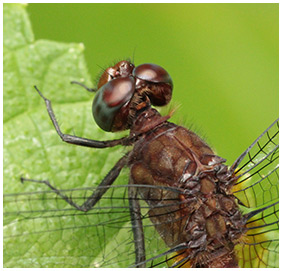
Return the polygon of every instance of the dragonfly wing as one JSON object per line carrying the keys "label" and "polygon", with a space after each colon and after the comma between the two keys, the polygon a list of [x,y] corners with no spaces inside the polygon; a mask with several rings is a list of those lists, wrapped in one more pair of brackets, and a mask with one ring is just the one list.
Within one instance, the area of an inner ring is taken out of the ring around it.
{"label": "dragonfly wing", "polygon": [[279,204],[280,203],[276,202],[266,207],[248,220],[246,224],[248,230],[246,234],[243,238],[241,244],[236,247],[238,252],[239,264],[242,267],[253,267],[257,268],[259,267],[263,268],[268,267],[278,267],[279,253],[279,238],[278,234],[279,224]]}
{"label": "dragonfly wing", "polygon": [[278,201],[279,195],[279,121],[277,120],[257,138],[254,142],[235,162],[230,169],[235,173],[238,179],[233,188],[233,194],[238,198],[241,209],[248,219],[246,223],[247,231],[241,242],[236,248],[238,253],[239,265],[242,267],[278,267],[279,217],[279,205]]}
{"label": "dragonfly wing", "polygon": [[[128,186],[111,186],[94,208],[87,212],[82,212],[77,210],[52,191],[46,191],[17,194],[4,194],[4,262],[6,267],[127,267],[135,265],[135,249],[129,210],[128,195]],[[167,251],[167,247],[157,233],[151,221],[147,204],[140,200],[147,260]],[[78,203],[83,202],[88,196],[92,194],[95,188],[86,188],[61,191]],[[166,262],[163,258],[145,262],[148,267],[156,264],[160,267],[167,266]],[[181,202],[176,197],[174,205],[178,206]],[[170,188],[154,187],[153,189],[168,189]],[[160,207],[165,207],[167,203],[163,202]],[[176,189],[172,192],[178,193]]]}
{"label": "dragonfly wing", "polygon": [[236,175],[238,179],[233,188],[234,195],[241,201],[242,205],[251,208],[261,207],[278,199],[279,192],[278,188],[279,180],[279,141],[279,123],[277,119],[244,153],[240,156],[232,166],[231,169]]}

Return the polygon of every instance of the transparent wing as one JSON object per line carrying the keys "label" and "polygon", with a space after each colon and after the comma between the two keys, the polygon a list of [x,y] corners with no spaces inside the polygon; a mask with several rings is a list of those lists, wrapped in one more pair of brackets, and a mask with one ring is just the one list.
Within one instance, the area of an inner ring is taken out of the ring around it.
{"label": "transparent wing", "polygon": [[279,197],[279,121],[277,120],[257,138],[254,142],[236,161],[231,168],[239,178],[234,186],[233,193],[239,199],[242,210],[249,218],[246,224],[248,230],[241,243],[236,248],[238,252],[239,265],[242,267],[278,267],[279,255],[279,205],[278,201]]}
{"label": "transparent wing", "polygon": [[[127,267],[135,265],[135,251],[128,202],[128,186],[112,186],[92,210],[85,213],[77,210],[68,204],[60,197],[52,191],[45,191],[33,193],[11,194],[4,195],[4,262],[6,267]],[[148,207],[144,201],[140,201],[147,259],[160,255],[168,250],[156,231],[149,217]],[[93,193],[94,188],[61,191],[78,203],[83,201]],[[158,206],[162,210],[166,210],[167,206],[175,206],[176,210],[181,207],[177,190],[172,189],[174,197],[162,201]],[[146,262],[147,266],[157,265],[167,267],[166,254]],[[156,215],[168,217],[166,211],[162,211]],[[167,192],[167,188],[157,187],[150,187],[150,189],[163,189]]]}
{"label": "transparent wing", "polygon": [[279,126],[278,120],[276,120],[235,162],[231,168],[233,169],[235,174],[239,178],[233,189],[234,194],[241,202],[244,206],[252,208],[264,206],[265,204],[269,204],[278,199],[279,192],[278,188],[279,180]]}
{"label": "transparent wing", "polygon": [[279,203],[277,202],[273,204],[268,206],[262,211],[250,219],[248,221],[246,225],[248,230],[242,241],[242,243],[236,247],[238,253],[239,265],[242,267],[260,268],[271,267],[273,268],[278,267],[279,259],[279,232],[278,234],[279,226]]}

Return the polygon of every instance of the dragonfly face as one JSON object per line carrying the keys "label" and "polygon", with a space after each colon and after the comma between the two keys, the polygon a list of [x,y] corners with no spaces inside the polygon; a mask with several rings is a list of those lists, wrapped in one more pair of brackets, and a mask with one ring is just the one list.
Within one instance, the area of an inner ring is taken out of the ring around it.
{"label": "dragonfly face", "polygon": [[[116,145],[133,146],[133,150],[122,157],[104,179],[98,187],[61,191],[49,182],[22,178],[22,182],[29,181],[47,185],[49,190],[36,193],[5,195],[4,200],[8,211],[4,213],[7,246],[13,245],[15,239],[21,238],[20,242],[26,245],[27,254],[16,249],[12,250],[19,258],[28,258],[40,251],[42,257],[58,257],[51,249],[56,244],[66,254],[56,259],[62,266],[83,267],[168,267],[275,267],[278,259],[278,121],[274,122],[229,168],[224,164],[225,160],[214,154],[210,147],[195,134],[188,130],[167,121],[169,117],[162,117],[150,104],[163,105],[169,102],[172,89],[172,81],[165,69],[153,64],[144,64],[134,67],[130,62],[122,61],[104,71],[98,85],[99,89],[93,103],[93,114],[99,125],[107,131],[112,131],[130,128],[130,135],[119,140],[105,141],[98,141],[62,134],[51,106],[51,102],[38,91],[45,102],[50,116],[60,137],[69,143],[95,148],[111,147]],[[128,184],[116,186],[113,183],[125,165],[130,169],[130,179]],[[86,238],[87,244],[80,242],[81,231]],[[33,266],[41,266],[39,258]],[[120,88],[122,96],[115,94]],[[11,258],[16,255],[5,255]],[[75,202],[81,200],[82,204]]]}
{"label": "dragonfly face", "polygon": [[131,128],[132,120],[136,118],[136,112],[142,109],[145,110],[150,104],[160,106],[166,105],[170,101],[172,92],[172,80],[168,72],[158,65],[152,64],[143,64],[136,67],[131,63],[127,61],[120,61],[115,65],[106,69],[102,75],[98,83],[98,90],[93,103],[92,110],[94,118],[99,127],[106,131],[118,131]]}

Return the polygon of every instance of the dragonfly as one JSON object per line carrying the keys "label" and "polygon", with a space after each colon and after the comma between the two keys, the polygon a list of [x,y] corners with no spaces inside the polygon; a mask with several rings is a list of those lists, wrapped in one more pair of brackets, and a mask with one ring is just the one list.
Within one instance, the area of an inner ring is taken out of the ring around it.
{"label": "dragonfly", "polygon": [[[119,145],[126,146],[129,150],[113,167],[97,187],[78,188],[59,190],[51,181],[29,179],[21,176],[22,183],[31,183],[41,186],[43,190],[4,195],[4,261],[24,262],[25,267],[222,267],[278,267],[278,232],[279,222],[278,185],[279,131],[278,120],[274,121],[229,167],[225,164],[226,160],[216,155],[210,147],[197,135],[191,131],[168,121],[172,114],[163,117],[153,106],[165,106],[171,101],[173,82],[168,72],[163,68],[155,64],[142,64],[136,67],[129,61],[123,60],[106,69],[100,78],[97,89],[89,88],[78,82],[72,82],[96,93],[92,106],[92,112],[97,125],[105,131],[111,132],[130,130],[129,135],[120,139],[105,141],[99,141],[66,134],[61,131],[50,101],[35,87],[38,93],[44,101],[50,118],[57,133],[63,141],[72,144],[92,148],[108,148]],[[115,185],[114,182],[124,167],[129,168],[129,180],[127,184]]]}

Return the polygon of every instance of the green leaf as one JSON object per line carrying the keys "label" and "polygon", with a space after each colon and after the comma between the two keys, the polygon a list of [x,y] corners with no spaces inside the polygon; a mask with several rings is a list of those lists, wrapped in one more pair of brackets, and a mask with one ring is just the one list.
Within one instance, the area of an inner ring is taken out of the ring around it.
{"label": "green leaf", "polygon": [[[20,176],[41,180],[46,178],[55,186],[60,189],[69,189],[97,185],[115,163],[123,155],[123,150],[117,147],[106,150],[96,150],[65,144],[56,133],[48,116],[44,102],[32,86],[37,85],[44,95],[52,101],[54,111],[63,132],[89,138],[105,140],[112,139],[118,136],[111,134],[106,134],[96,126],[92,118],[91,107],[93,95],[76,85],[71,85],[70,81],[74,80],[83,82],[87,85],[91,86],[90,78],[83,55],[84,48],[82,44],[68,44],[44,40],[35,40],[26,10],[26,5],[18,4],[4,4],[4,158],[4,194],[48,190],[44,185],[32,183],[20,184]],[[33,202],[4,203],[4,267],[71,267],[92,266],[95,261],[95,255],[101,253],[95,245],[91,250],[90,241],[95,242],[94,234],[91,238],[86,232],[94,229],[75,229],[63,231],[47,232],[51,228],[61,228],[63,219],[55,220],[51,217],[47,220],[30,219],[23,223],[14,223],[24,218],[17,215],[18,208],[37,210],[41,208],[46,208],[43,197]],[[91,222],[84,217],[80,221],[85,227]],[[41,230],[42,234],[32,235],[28,233]],[[74,215],[70,218],[70,225],[74,225]],[[125,173],[119,180],[126,183]],[[7,212],[17,212],[10,216],[6,216]],[[117,230],[108,234],[115,234]],[[59,204],[66,206],[65,202]],[[93,253],[95,246],[97,251]]]}

